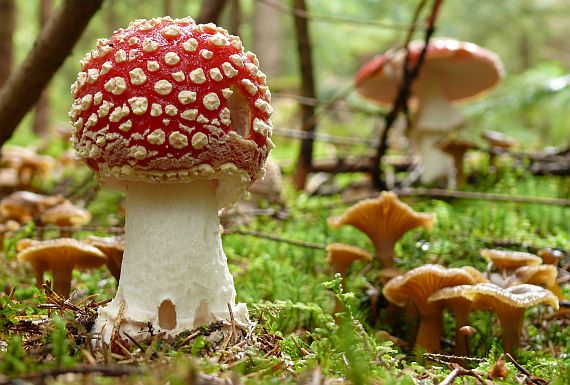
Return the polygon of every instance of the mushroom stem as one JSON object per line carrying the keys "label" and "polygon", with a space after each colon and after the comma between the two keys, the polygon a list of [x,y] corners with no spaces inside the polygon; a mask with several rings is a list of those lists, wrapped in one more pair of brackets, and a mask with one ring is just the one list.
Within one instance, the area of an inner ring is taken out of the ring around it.
{"label": "mushroom stem", "polygon": [[[174,335],[185,329],[189,329],[221,319],[229,319],[228,304],[235,306],[235,291],[233,279],[229,271],[226,257],[222,248],[218,215],[217,180],[196,180],[191,182],[174,184],[160,183],[126,182],[126,204],[125,247],[118,290],[116,296],[108,306],[100,310],[93,332],[103,331],[102,340],[108,342],[115,322],[119,316],[124,319],[121,330],[135,334],[140,333],[141,325],[150,325],[158,332],[166,322],[170,325],[168,333]],[[247,311],[244,306],[233,311],[237,321],[247,322]],[[118,314],[122,301],[126,304],[123,315]],[[162,306],[168,300],[169,306]],[[161,318],[167,317],[169,322]]]}
{"label": "mushroom stem", "polygon": [[468,313],[464,312],[460,312],[454,311],[454,316],[456,321],[455,336],[455,343],[454,354],[458,356],[469,356],[468,341],[467,336],[461,333],[460,329],[468,324]]}
{"label": "mushroom stem", "polygon": [[440,304],[426,313],[420,312],[420,320],[415,343],[420,346],[426,349],[427,352],[439,352],[441,349],[441,336],[443,329],[443,308]]}
{"label": "mushroom stem", "polygon": [[40,289],[42,289],[44,282],[44,270],[42,269],[36,269],[36,286]]}
{"label": "mushroom stem", "polygon": [[381,239],[374,242],[375,249],[381,266],[383,268],[389,268],[394,266],[395,246],[395,241],[386,239]]}
{"label": "mushroom stem", "polygon": [[449,156],[438,148],[438,144],[445,139],[448,133],[453,130],[458,128],[464,124],[464,119],[460,110],[451,103],[449,101],[444,94],[440,77],[435,74],[431,74],[431,76],[426,76],[423,85],[418,93],[418,110],[415,118],[414,127],[412,134],[412,138],[422,159],[423,171],[421,179],[423,183],[429,183],[449,174],[450,168]]}
{"label": "mushroom stem", "polygon": [[463,115],[459,109],[449,102],[445,95],[442,86],[442,81],[439,76],[434,75],[427,77],[423,80],[424,85],[417,94],[419,100],[417,113],[414,126],[414,130],[427,131],[437,131],[445,133],[457,128],[464,124],[464,120]]}
{"label": "mushroom stem", "polygon": [[514,352],[518,347],[520,343],[520,335],[522,331],[525,308],[519,309],[511,309],[507,312],[503,313],[496,310],[499,321],[501,325],[501,333],[503,348],[506,353],[514,354]]}
{"label": "mushroom stem", "polygon": [[72,266],[62,266],[62,267],[52,270],[53,280],[53,290],[57,293],[62,297],[67,299],[69,297],[71,285],[72,273]]}

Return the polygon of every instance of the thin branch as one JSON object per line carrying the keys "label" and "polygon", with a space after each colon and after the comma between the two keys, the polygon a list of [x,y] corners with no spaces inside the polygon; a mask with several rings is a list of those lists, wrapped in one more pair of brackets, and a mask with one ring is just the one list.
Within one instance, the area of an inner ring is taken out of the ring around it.
{"label": "thin branch", "polygon": [[230,234],[236,234],[252,236],[256,237],[285,243],[297,246],[308,248],[323,250],[327,247],[323,244],[316,243],[297,240],[288,239],[284,238],[271,234],[264,233],[255,231],[250,231],[238,229],[224,229],[223,235]]}
{"label": "thin branch", "polygon": [[75,44],[87,26],[89,21],[101,6],[103,0],[65,0],[52,16],[46,26],[41,32],[32,49],[22,64],[11,75],[0,91],[0,119],[2,126],[0,133],[0,146],[4,144],[10,137],[27,112],[34,106],[48,82],[60,67],[71,52]]}
{"label": "thin branch", "polygon": [[409,196],[436,198],[443,199],[451,198],[456,199],[467,199],[493,201],[534,204],[549,205],[566,207],[570,207],[570,199],[539,197],[516,195],[490,193],[461,191],[440,189],[408,188],[394,191],[399,197],[411,197]]}
{"label": "thin branch", "polygon": [[344,17],[324,15],[320,15],[309,12],[292,7],[290,7],[280,2],[273,0],[255,0],[266,5],[282,13],[291,15],[302,18],[308,19],[312,21],[318,21],[331,23],[348,24],[359,26],[357,27],[367,26],[386,29],[401,30],[407,30],[409,25],[402,23],[396,23],[382,22]]}
{"label": "thin branch", "polygon": [[419,3],[414,15],[414,20],[411,25],[406,38],[405,48],[405,59],[403,63],[403,81],[395,100],[392,110],[386,115],[384,128],[381,134],[376,154],[372,162],[372,183],[375,188],[380,189],[386,189],[385,183],[382,179],[382,172],[381,165],[382,159],[386,152],[388,147],[388,133],[396,120],[400,112],[404,112],[409,122],[408,111],[408,100],[410,96],[412,84],[418,75],[424,61],[431,37],[435,31],[435,22],[443,0],[434,0],[431,12],[427,19],[427,24],[424,41],[424,46],[415,65],[410,68],[409,57],[409,51],[408,47],[416,28],[417,21],[422,10],[425,6],[427,0],[421,0]]}
{"label": "thin branch", "polygon": [[140,370],[131,367],[123,366],[96,366],[78,365],[73,368],[60,368],[33,373],[27,374],[17,377],[7,379],[0,381],[0,385],[14,385],[29,381],[39,381],[43,384],[47,378],[56,377],[60,375],[73,373],[74,374],[91,374],[96,373],[103,376],[112,377],[118,377],[135,374],[141,374]]}

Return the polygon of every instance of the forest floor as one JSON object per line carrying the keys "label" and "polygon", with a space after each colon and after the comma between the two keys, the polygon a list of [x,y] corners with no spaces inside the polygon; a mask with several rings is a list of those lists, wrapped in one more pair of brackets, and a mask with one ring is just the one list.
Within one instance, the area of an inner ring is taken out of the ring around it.
{"label": "forest floor", "polygon": [[[559,312],[543,305],[527,310],[519,348],[514,356],[504,355],[496,315],[486,311],[472,311],[468,322],[477,330],[469,339],[470,356],[459,359],[452,357],[454,321],[451,313],[445,312],[441,352],[433,355],[413,346],[416,318],[413,312],[400,311],[397,320],[382,294],[381,269],[377,261],[355,263],[348,271],[345,288],[326,262],[325,245],[338,241],[374,252],[367,236],[350,226],[332,229],[326,219],[343,213],[350,205],[339,196],[321,197],[286,191],[283,205],[261,202],[255,216],[248,216],[239,224],[226,223],[223,244],[235,282],[239,302],[247,303],[252,325],[244,327],[232,322],[210,324],[166,340],[159,332],[143,341],[125,339],[110,347],[94,348],[89,332],[98,308],[114,295],[116,281],[105,268],[74,272],[71,299],[62,298],[48,288],[36,289],[34,275],[29,266],[16,261],[16,240],[39,235],[32,224],[5,238],[0,265],[0,385],[63,383],[116,384],[452,384],[457,377],[466,383],[550,384],[570,384],[570,313],[564,300]],[[451,267],[472,266],[483,272],[488,264],[480,255],[481,248],[499,248],[531,252],[547,247],[570,250],[570,208],[557,205],[484,200],[440,200],[413,196],[402,199],[417,211],[434,213],[437,221],[431,230],[418,229],[409,232],[396,244],[397,267],[404,271],[429,263]],[[490,174],[483,165],[472,173],[472,181],[464,190],[569,199],[570,192],[569,178],[531,176],[527,171],[506,166]],[[92,191],[93,199],[88,206],[100,231],[78,232],[73,236],[80,240],[89,234],[110,235],[105,231],[122,223],[117,210],[121,195],[96,189],[94,184],[78,185],[77,174],[67,187]],[[567,255],[559,264],[559,279],[565,299],[570,299],[567,275],[570,259]],[[47,238],[58,237],[55,229],[42,234]]]}

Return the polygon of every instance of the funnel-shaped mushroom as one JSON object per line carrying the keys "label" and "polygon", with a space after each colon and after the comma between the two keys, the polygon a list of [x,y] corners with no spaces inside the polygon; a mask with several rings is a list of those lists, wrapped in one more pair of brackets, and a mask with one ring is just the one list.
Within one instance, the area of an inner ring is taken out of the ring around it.
{"label": "funnel-shaped mushroom", "polygon": [[545,248],[543,249],[542,249],[537,252],[538,256],[540,256],[545,264],[558,265],[562,259],[563,260],[566,256],[566,254],[560,250],[551,248]]}
{"label": "funnel-shaped mushroom", "polygon": [[34,216],[40,212],[63,202],[64,198],[60,195],[52,196],[48,196],[26,191],[17,191],[0,200],[0,213],[6,218],[13,219],[23,224],[31,220]]}
{"label": "funnel-shaped mushroom", "polygon": [[93,236],[89,236],[84,241],[84,242],[93,246],[102,251],[108,258],[106,262],[108,269],[118,282],[120,281],[120,275],[121,267],[124,251],[124,236],[99,237]]}
{"label": "funnel-shaped mushroom", "polygon": [[393,192],[382,192],[378,198],[364,200],[351,207],[341,216],[329,218],[329,224],[334,228],[347,224],[355,227],[364,232],[373,243],[382,267],[392,267],[394,258],[394,247],[396,242],[408,231],[417,227],[431,228],[435,218],[434,214],[420,213],[414,211],[411,207],[400,201]]}
{"label": "funnel-shaped mushroom", "polygon": [[530,284],[543,286],[555,294],[560,299],[564,299],[561,289],[557,282],[558,274],[558,270],[556,266],[552,265],[548,265],[540,264],[542,265],[522,266],[513,271],[514,282],[510,285]]}
{"label": "funnel-shaped mushroom", "polygon": [[[414,124],[414,139],[423,158],[428,155],[436,160],[432,153],[439,155],[444,159],[446,155],[437,147],[437,143],[444,139],[448,132],[461,126],[464,122],[463,114],[451,103],[474,97],[498,84],[503,75],[502,65],[496,54],[474,44],[447,38],[437,38],[430,41],[420,73],[411,88],[411,102],[418,106]],[[392,104],[402,83],[404,62],[406,55],[405,49],[392,50],[376,57],[360,69],[355,80],[357,91],[367,98],[382,104]],[[437,169],[431,171],[432,164],[425,161],[422,179],[426,183],[445,175],[446,168],[441,166],[441,161],[436,161],[434,165]],[[425,45],[425,41],[412,41],[408,46],[408,57],[410,66],[416,64]]]}
{"label": "funnel-shaped mushroom", "polygon": [[442,323],[443,303],[437,302],[429,302],[428,298],[435,292],[445,287],[469,284],[474,284],[472,276],[463,269],[455,268],[447,269],[438,265],[425,265],[410,271],[404,275],[393,278],[383,287],[383,294],[389,301],[403,307],[406,303],[413,303],[418,310],[420,321],[415,343],[430,352],[440,352],[440,340],[443,327]]}
{"label": "funnel-shaped mushroom", "polygon": [[373,257],[367,251],[358,247],[340,243],[333,243],[326,246],[327,255],[326,262],[332,267],[335,272],[340,273],[344,279],[350,266],[356,261],[372,262]]}
{"label": "funnel-shaped mushroom", "polygon": [[[465,336],[460,330],[462,328],[468,325],[468,319],[471,308],[471,302],[466,299],[452,295],[447,295],[447,292],[437,291],[436,294],[431,295],[427,301],[430,303],[437,301],[441,302],[451,309],[456,322],[455,337],[455,344],[454,353],[459,356],[465,356],[469,354]],[[471,276],[472,280],[471,284],[475,284],[479,283],[488,282],[482,273],[473,267],[469,266],[460,267]]]}
{"label": "funnel-shaped mushroom", "polygon": [[481,133],[481,137],[485,140],[490,148],[497,148],[505,150],[510,148],[514,146],[517,142],[513,139],[508,137],[503,133],[498,131],[486,130]]}
{"label": "funnel-shaped mushroom", "polygon": [[36,285],[41,288],[43,281],[43,276],[45,271],[51,271],[53,276],[53,288],[57,293],[66,298],[69,296],[73,268],[86,269],[100,266],[106,262],[107,258],[101,251],[94,247],[73,239],[65,238],[52,240],[38,241],[21,240],[18,246],[19,252],[17,256],[18,261],[31,263],[36,272]]}
{"label": "funnel-shaped mushroom", "polygon": [[505,271],[512,270],[522,266],[538,265],[542,263],[542,259],[536,255],[531,253],[515,251],[491,249],[481,249],[480,254],[498,270]]}
{"label": "funnel-shaped mushroom", "polygon": [[[137,20],[124,29],[119,29],[108,39],[100,39],[96,49],[88,53],[82,62],[82,69],[71,89],[75,99],[69,115],[74,126],[72,137],[77,156],[86,162],[102,184],[123,190],[126,194],[125,248],[117,294],[109,305],[101,309],[93,330],[107,343],[118,320],[122,320],[119,330],[134,336],[151,327],[170,335],[218,320],[230,320],[228,305],[235,306],[235,288],[221,244],[218,210],[234,203],[253,181],[263,176],[265,160],[273,147],[270,96],[265,76],[258,68],[258,60],[253,53],[244,51],[240,39],[213,24],[198,25],[190,18],[178,19],[164,18]],[[232,311],[237,321],[247,322],[247,308],[243,304]]]}
{"label": "funnel-shaped mushroom", "polygon": [[[50,224],[61,227],[79,227],[90,222],[91,218],[90,212],[83,208],[76,206],[69,201],[65,201],[42,212],[40,218],[41,222],[44,224]],[[61,237],[70,237],[72,232],[66,229],[60,232]]]}
{"label": "funnel-shaped mushroom", "polygon": [[481,283],[476,285],[465,285],[446,288],[439,291],[430,297],[430,301],[437,301],[444,298],[462,298],[471,301],[471,305],[472,309],[486,310],[492,310],[496,313],[502,328],[502,339],[505,352],[513,353],[514,349],[520,344],[520,336],[524,319],[524,313],[527,308],[541,304],[549,305],[558,310],[558,300],[554,294],[548,290],[538,286],[525,284],[515,286],[505,289],[491,283]]}
{"label": "funnel-shaped mushroom", "polygon": [[477,148],[475,143],[464,139],[454,138],[450,138],[439,143],[439,147],[444,152],[452,157],[454,165],[456,172],[456,183],[458,187],[462,186],[465,182],[464,162],[464,158],[467,151]]}

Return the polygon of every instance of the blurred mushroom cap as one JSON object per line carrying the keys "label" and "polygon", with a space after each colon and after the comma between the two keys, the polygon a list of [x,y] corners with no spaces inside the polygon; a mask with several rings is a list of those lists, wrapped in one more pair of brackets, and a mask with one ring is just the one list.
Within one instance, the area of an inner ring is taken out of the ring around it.
{"label": "blurred mushroom cap", "polygon": [[0,212],[4,217],[16,220],[21,223],[24,223],[30,220],[37,214],[42,211],[54,206],[64,201],[63,197],[59,195],[51,196],[42,195],[27,191],[17,191],[0,200]]}
{"label": "blurred mushroom cap", "polygon": [[522,266],[533,265],[537,265],[542,263],[542,259],[536,255],[526,252],[490,249],[481,249],[480,253],[486,260],[490,262],[498,269],[506,269],[508,270],[517,268]]}
{"label": "blurred mushroom cap", "polygon": [[75,227],[84,225],[90,222],[91,218],[90,212],[85,209],[75,205],[68,201],[66,201],[43,211],[40,218],[42,223],[46,224],[50,224],[58,226],[70,226]]}
{"label": "blurred mushroom cap", "polygon": [[332,266],[336,272],[338,272],[344,275],[349,267],[356,261],[360,261],[371,262],[373,259],[372,255],[365,250],[358,247],[341,243],[333,243],[326,246],[327,255],[326,262]]}
{"label": "blurred mushroom cap", "polygon": [[107,259],[106,255],[95,247],[73,239],[67,238],[61,238],[59,239],[40,241],[34,241],[18,253],[17,258],[19,262],[28,262],[35,267],[39,267],[45,270],[53,269],[54,266],[74,266],[78,268],[91,268],[101,266]]}
{"label": "blurred mushroom cap", "polygon": [[[496,86],[503,76],[504,70],[499,57],[494,53],[475,44],[448,38],[435,38],[430,40],[422,68],[411,89],[411,101],[414,102],[415,96],[431,76],[436,75],[441,81],[444,95],[450,101],[457,101],[476,97],[483,92]],[[391,105],[395,100],[403,78],[403,68],[406,52],[404,48],[398,48],[377,56],[367,63],[360,69],[355,78],[356,88],[359,93],[368,98],[382,104]],[[418,61],[425,44],[424,40],[415,40],[408,45],[408,57],[410,65],[415,65]]]}

